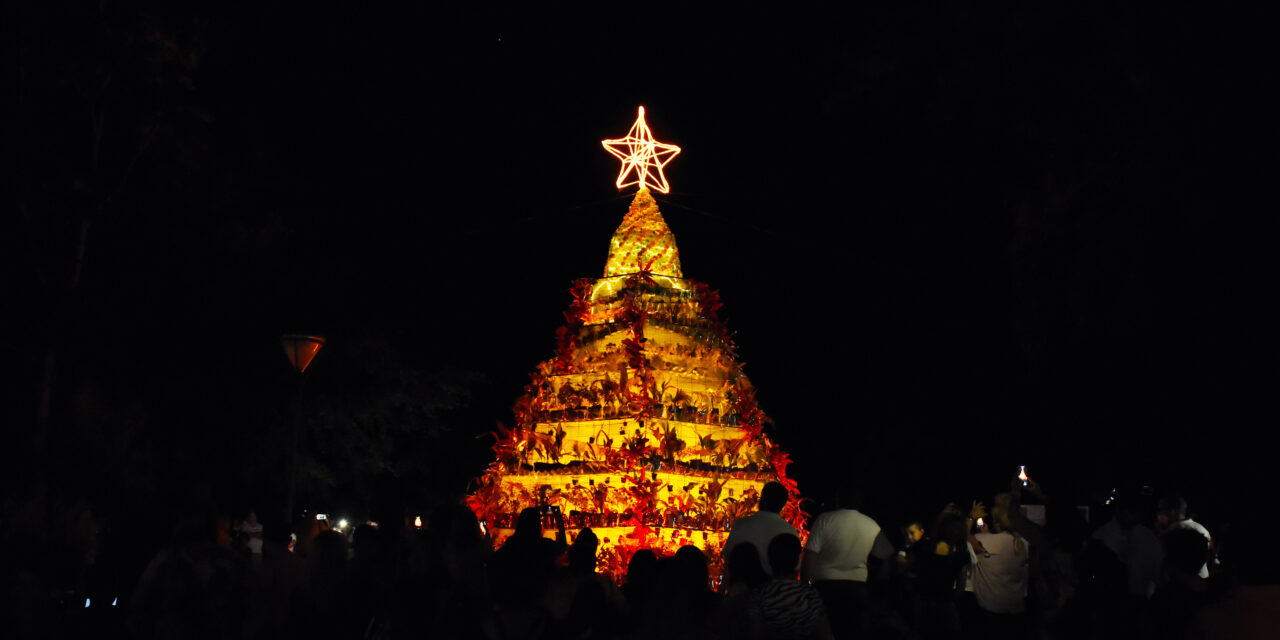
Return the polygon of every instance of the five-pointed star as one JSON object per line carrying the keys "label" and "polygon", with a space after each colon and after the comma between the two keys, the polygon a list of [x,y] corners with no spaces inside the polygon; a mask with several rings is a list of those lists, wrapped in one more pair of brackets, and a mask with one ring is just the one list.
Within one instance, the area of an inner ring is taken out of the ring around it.
{"label": "five-pointed star", "polygon": [[[663,167],[680,152],[680,147],[655,141],[644,117],[644,107],[640,106],[638,118],[624,139],[603,140],[602,144],[607,151],[622,161],[622,165],[616,184],[619,189],[638,184],[642,188],[650,187],[662,193],[669,193],[669,186],[662,171]],[[626,181],[631,172],[636,173],[632,180]]]}

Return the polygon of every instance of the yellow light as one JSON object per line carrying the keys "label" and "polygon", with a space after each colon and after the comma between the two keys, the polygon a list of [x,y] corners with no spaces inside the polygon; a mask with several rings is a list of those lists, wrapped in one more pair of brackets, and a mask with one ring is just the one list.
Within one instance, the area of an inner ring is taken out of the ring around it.
{"label": "yellow light", "polygon": [[420,516],[416,516],[418,517],[415,517],[414,524],[415,528],[421,528],[423,525],[422,519]]}
{"label": "yellow light", "polygon": [[[604,274],[606,278],[642,274],[644,279],[654,284],[660,284],[653,278],[654,274],[679,278],[681,274],[679,255],[674,236],[663,219],[649,189],[644,187],[635,195],[626,215],[610,241],[610,250]],[[622,288],[627,287],[631,278],[625,277],[616,283]]]}
{"label": "yellow light", "polygon": [[640,185],[611,240],[603,278],[574,281],[566,324],[557,334],[557,356],[539,363],[515,408],[517,429],[501,427],[493,434],[495,458],[465,501],[477,516],[479,529],[498,547],[511,535],[521,511],[532,506],[560,508],[569,535],[588,527],[600,538],[597,569],[616,578],[624,574],[632,552],[647,547],[661,556],[675,554],[682,545],[695,545],[706,552],[711,576],[721,574],[723,544],[733,522],[756,511],[765,482],[781,481],[790,498],[781,516],[801,528],[806,514],[800,509],[796,482],[785,475],[791,458],[762,431],[768,419],[754,400],[754,389],[741,370],[728,332],[716,316],[720,296],[704,284],[683,279],[675,238],[660,213],[651,191],[668,188],[659,171],[679,150],[653,141],[641,108],[637,122],[625,139],[602,141],[623,163],[618,186]]}
{"label": "yellow light", "polygon": [[[625,138],[603,140],[602,144],[607,151],[622,161],[622,166],[615,185],[620,189],[633,185],[639,185],[641,189],[649,187],[663,193],[669,193],[669,185],[661,169],[676,156],[681,150],[678,146],[657,142],[644,119],[644,109],[642,105],[638,110],[638,117]],[[634,177],[628,181],[628,177],[634,172]]]}

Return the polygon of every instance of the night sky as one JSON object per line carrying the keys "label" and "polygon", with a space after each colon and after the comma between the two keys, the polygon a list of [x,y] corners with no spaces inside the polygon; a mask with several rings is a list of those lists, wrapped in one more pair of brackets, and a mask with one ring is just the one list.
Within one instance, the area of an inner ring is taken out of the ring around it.
{"label": "night sky", "polygon": [[303,391],[308,420],[330,420],[321,446],[341,450],[345,437],[332,424],[397,390],[454,400],[392,400],[419,408],[432,437],[391,436],[379,456],[337,464],[332,500],[359,505],[373,467],[399,468],[415,501],[459,494],[490,460],[483,435],[504,420],[537,362],[550,357],[573,279],[601,276],[609,240],[631,198],[613,187],[618,166],[598,141],[624,135],[642,104],[657,138],[684,148],[666,170],[673,189],[657,201],[679,244],[685,275],[718,288],[743,361],[802,488],[821,494],[846,473],[865,482],[873,503],[960,501],[994,493],[1022,463],[1051,490],[1084,493],[1126,483],[1182,490],[1211,512],[1260,469],[1239,462],[1250,423],[1240,407],[1245,364],[1257,357],[1242,346],[1240,228],[1224,221],[1247,202],[1231,184],[1250,177],[1246,89],[1258,82],[1241,17],[1157,8],[902,7],[858,10],[733,8],[718,16],[635,6],[600,13],[564,8],[368,8],[339,2],[230,11],[221,3],[145,7],[84,3],[58,8],[32,1],[5,30],[14,38],[7,67],[17,112],[5,137],[15,163],[0,247],[5,257],[4,419],[18,444],[8,449],[10,486],[94,501],[104,510],[163,509],[196,496],[235,509],[279,499],[279,470],[297,381],[278,344],[280,333],[305,331],[327,337]]}

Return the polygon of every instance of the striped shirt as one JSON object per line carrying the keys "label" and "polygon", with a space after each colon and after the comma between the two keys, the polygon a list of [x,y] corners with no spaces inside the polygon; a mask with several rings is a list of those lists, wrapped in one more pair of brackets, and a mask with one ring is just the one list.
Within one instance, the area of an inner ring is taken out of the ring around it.
{"label": "striped shirt", "polygon": [[794,579],[774,579],[758,589],[753,595],[752,602],[759,614],[767,637],[779,640],[790,640],[814,637],[818,630],[820,621],[825,614],[820,596],[815,589]]}

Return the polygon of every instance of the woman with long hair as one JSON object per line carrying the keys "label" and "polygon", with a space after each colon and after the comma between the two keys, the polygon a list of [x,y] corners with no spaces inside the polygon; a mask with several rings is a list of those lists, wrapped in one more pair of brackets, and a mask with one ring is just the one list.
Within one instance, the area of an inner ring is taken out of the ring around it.
{"label": "woman with long hair", "polygon": [[1028,542],[1015,530],[1014,518],[1022,515],[1011,507],[1014,503],[1010,494],[999,494],[996,498],[989,516],[990,522],[975,528],[977,521],[987,515],[982,503],[975,503],[968,522],[972,564],[971,585],[978,608],[979,627],[993,633],[995,637],[1019,638],[1026,634],[1026,599],[1029,580],[1030,555]]}

